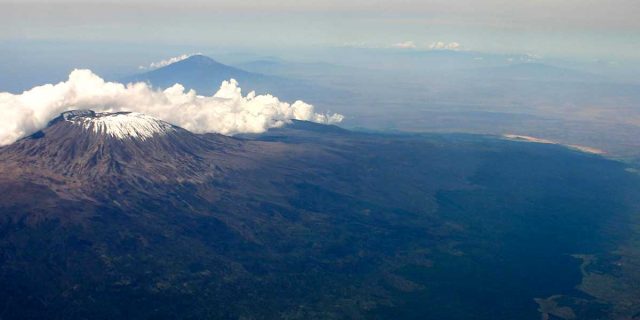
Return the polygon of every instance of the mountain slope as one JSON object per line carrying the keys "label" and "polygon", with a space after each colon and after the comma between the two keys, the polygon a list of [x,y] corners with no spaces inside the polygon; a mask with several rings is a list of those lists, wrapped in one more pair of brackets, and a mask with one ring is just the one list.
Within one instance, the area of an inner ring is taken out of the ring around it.
{"label": "mountain slope", "polygon": [[543,310],[547,313],[557,296],[580,319],[620,318],[636,311],[624,299],[588,297],[574,289],[581,283],[580,262],[568,254],[588,253],[603,260],[589,270],[627,282],[637,273],[612,271],[616,261],[606,257],[629,235],[640,192],[640,182],[619,163],[554,146],[512,142],[494,138],[463,135],[366,134],[301,122],[247,140],[211,134],[197,135],[140,114],[73,112],[61,115],[42,131],[0,150],[0,317],[10,319],[73,319],[278,318],[301,319],[359,318],[540,319],[535,298],[551,299]]}

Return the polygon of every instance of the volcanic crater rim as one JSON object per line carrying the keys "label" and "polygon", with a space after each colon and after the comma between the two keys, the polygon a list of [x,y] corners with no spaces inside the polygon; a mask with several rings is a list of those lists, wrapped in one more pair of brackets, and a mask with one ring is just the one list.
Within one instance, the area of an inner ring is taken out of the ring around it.
{"label": "volcanic crater rim", "polygon": [[62,113],[57,121],[65,121],[81,127],[84,130],[99,135],[106,135],[110,137],[122,140],[127,139],[133,139],[146,140],[155,136],[162,136],[177,130],[173,125],[145,114],[134,112],[97,112],[90,110],[74,110]]}

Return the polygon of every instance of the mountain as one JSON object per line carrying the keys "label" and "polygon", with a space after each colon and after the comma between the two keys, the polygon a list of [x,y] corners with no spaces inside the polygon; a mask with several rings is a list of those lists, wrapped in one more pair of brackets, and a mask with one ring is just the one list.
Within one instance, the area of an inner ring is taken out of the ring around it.
{"label": "mountain", "polygon": [[157,87],[166,88],[178,83],[182,84],[188,89],[193,89],[202,94],[210,95],[214,93],[222,82],[233,78],[239,81],[241,85],[251,88],[256,89],[255,86],[264,84],[273,79],[264,75],[251,73],[243,70],[222,64],[208,57],[201,55],[194,55],[188,58],[154,70],[122,79],[123,82],[148,82]]}
{"label": "mountain", "polygon": [[[142,114],[125,112],[113,113],[96,113],[92,111],[70,111],[62,114],[51,121],[46,129],[38,132],[7,147],[4,154],[10,154],[18,167],[15,171],[20,171],[21,163],[27,158],[32,166],[38,167],[48,174],[59,174],[76,179],[97,182],[119,184],[125,183],[153,185],[158,182],[198,181],[202,172],[213,172],[216,168],[202,161],[198,152],[217,150],[221,144],[228,148],[233,145],[228,137],[216,135],[206,140],[183,129]],[[86,187],[97,188],[97,183]]]}
{"label": "mountain", "polygon": [[363,133],[298,121],[258,136],[228,137],[215,134],[196,134],[142,114],[75,111],[61,114],[42,131],[0,149],[0,319],[176,319],[271,319],[418,318],[461,319],[535,319],[546,318],[607,319],[632,318],[637,311],[638,288],[626,285],[638,282],[636,233],[640,180],[620,163],[559,146],[509,141],[488,136]]}
{"label": "mountain", "polygon": [[249,72],[244,70],[223,64],[203,55],[194,55],[188,58],[154,70],[140,74],[127,77],[119,80],[124,83],[137,82],[147,82],[158,88],[167,88],[177,83],[182,84],[187,90],[192,89],[203,95],[211,95],[217,91],[221,83],[230,79],[236,79],[245,93],[255,91],[259,94],[272,94],[286,100],[293,100],[306,99],[313,103],[321,101],[324,96],[337,94],[337,90],[332,90],[314,85],[305,81]]}

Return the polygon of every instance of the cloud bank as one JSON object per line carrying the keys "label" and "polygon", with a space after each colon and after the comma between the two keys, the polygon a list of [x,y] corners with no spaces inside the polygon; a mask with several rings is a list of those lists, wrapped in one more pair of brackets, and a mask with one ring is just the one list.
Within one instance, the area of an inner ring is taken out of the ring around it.
{"label": "cloud bank", "polygon": [[89,109],[99,112],[109,112],[128,111],[146,114],[184,128],[195,133],[219,133],[227,135],[242,133],[261,133],[272,127],[279,127],[294,119],[328,124],[342,122],[343,116],[339,114],[316,114],[312,105],[299,101],[290,104],[270,95],[256,95],[253,91],[243,97],[241,89],[235,80],[224,81],[217,92],[211,96],[199,96],[194,90],[186,91],[182,85],[177,84],[163,91],[155,90],[145,83],[124,84],[105,81],[89,70],[74,70],[65,82],[40,86],[16,95],[6,92],[0,92],[0,145],[6,145],[40,130],[53,118],[65,111],[80,109]]}
{"label": "cloud bank", "polygon": [[396,43],[392,45],[392,47],[402,49],[413,49],[417,48],[417,45],[412,41],[403,41],[405,42]]}
{"label": "cloud bank", "polygon": [[462,49],[462,47],[460,43],[456,42],[444,43],[446,42],[437,41],[439,42],[434,42],[429,45],[429,49],[432,50],[448,50],[457,51]]}
{"label": "cloud bank", "polygon": [[153,62],[148,65],[150,66],[142,66],[142,65],[138,67],[139,69],[144,70],[151,69],[151,70],[159,68],[178,62],[186,59],[192,56],[202,54],[200,53],[195,53],[193,54],[185,54],[156,62]]}
{"label": "cloud bank", "polygon": [[448,42],[450,43],[440,41],[434,42],[428,44],[420,45],[416,44],[416,42],[412,41],[405,41],[401,42],[395,43],[391,45],[391,48],[402,49],[416,49],[421,48],[419,49],[437,50],[441,50],[458,51],[463,49],[463,47],[460,43],[456,42]]}

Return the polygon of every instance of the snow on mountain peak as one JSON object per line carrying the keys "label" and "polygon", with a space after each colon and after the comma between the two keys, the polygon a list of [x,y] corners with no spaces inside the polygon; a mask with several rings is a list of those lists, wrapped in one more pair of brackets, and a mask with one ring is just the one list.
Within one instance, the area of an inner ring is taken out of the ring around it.
{"label": "snow on mountain peak", "polygon": [[165,122],[141,113],[131,112],[105,113],[96,113],[92,111],[72,111],[65,112],[62,116],[65,121],[71,122],[80,126],[86,130],[98,134],[104,134],[120,140],[131,138],[145,140],[156,135],[163,135],[176,130],[173,126]]}

